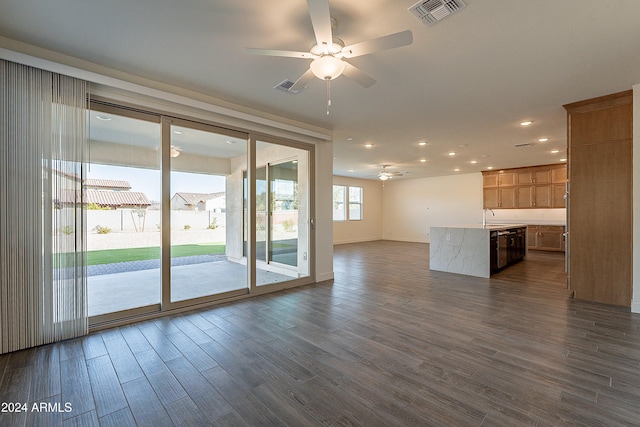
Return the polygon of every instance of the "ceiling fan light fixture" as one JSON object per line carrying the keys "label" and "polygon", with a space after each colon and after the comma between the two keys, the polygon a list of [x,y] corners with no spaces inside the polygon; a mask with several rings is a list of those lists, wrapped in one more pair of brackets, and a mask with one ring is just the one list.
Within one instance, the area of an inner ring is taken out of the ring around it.
{"label": "ceiling fan light fixture", "polygon": [[379,179],[383,181],[385,181],[389,179],[391,177],[385,173],[381,173],[379,176]]}
{"label": "ceiling fan light fixture", "polygon": [[340,76],[344,72],[345,64],[342,60],[330,55],[326,55],[312,61],[310,65],[311,70],[315,76],[322,80],[332,80]]}

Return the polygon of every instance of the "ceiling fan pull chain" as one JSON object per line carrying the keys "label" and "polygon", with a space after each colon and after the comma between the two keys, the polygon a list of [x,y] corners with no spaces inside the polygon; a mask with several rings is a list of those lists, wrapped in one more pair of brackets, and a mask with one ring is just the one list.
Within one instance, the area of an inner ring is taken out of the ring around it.
{"label": "ceiling fan pull chain", "polygon": [[331,100],[330,83],[331,79],[330,78],[326,78],[327,88],[327,109],[326,114],[329,115],[330,113]]}

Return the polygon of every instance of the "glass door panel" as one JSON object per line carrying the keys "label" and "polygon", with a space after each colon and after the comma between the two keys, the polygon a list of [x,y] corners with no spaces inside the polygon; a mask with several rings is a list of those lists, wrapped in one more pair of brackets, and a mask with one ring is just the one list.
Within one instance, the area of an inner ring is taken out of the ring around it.
{"label": "glass door panel", "polygon": [[267,263],[268,218],[268,211],[267,207],[268,199],[267,181],[266,172],[267,170],[265,166],[256,168],[256,259]]}
{"label": "glass door panel", "polygon": [[271,197],[270,231],[269,258],[272,262],[296,267],[298,263],[298,179],[298,160],[291,160],[285,162],[269,166],[269,185]]}
{"label": "glass door panel", "polygon": [[215,132],[212,127],[191,125],[177,121],[171,127],[170,210],[171,226],[170,239],[171,243],[170,298],[171,303],[224,294],[235,291],[248,291],[247,265],[243,257],[243,164],[246,171],[246,140]]}
{"label": "glass door panel", "polygon": [[[256,144],[256,161],[258,171],[264,169],[266,173],[264,194],[266,198],[266,257],[256,259],[256,285],[261,286],[284,282],[310,276],[309,252],[310,244],[310,219],[309,151],[302,149],[258,140]],[[256,198],[261,197],[262,192],[258,189],[261,184],[262,176],[258,172]],[[257,219],[257,225],[261,224]]]}
{"label": "glass door panel", "polygon": [[87,178],[83,184],[87,218],[88,308],[89,316],[94,319],[118,312],[156,305],[154,310],[158,311],[161,300],[160,234],[161,212],[160,208],[161,192],[160,152],[161,129],[159,117],[135,113],[130,117],[115,113],[121,111],[110,107],[92,104],[90,124],[90,163],[87,169]]}

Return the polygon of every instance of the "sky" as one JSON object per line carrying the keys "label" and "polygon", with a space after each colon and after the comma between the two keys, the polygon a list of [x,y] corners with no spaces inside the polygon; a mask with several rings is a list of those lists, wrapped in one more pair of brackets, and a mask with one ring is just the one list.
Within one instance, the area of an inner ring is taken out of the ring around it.
{"label": "sky", "polygon": [[[137,168],[94,164],[90,164],[88,171],[88,178],[95,179],[106,179],[123,180],[128,181],[132,187],[130,191],[134,191],[143,192],[150,201],[160,201],[161,185],[161,176],[159,170]],[[171,197],[177,192],[210,193],[225,191],[225,178],[221,176],[201,174],[177,172],[171,172],[171,186],[170,195]]]}

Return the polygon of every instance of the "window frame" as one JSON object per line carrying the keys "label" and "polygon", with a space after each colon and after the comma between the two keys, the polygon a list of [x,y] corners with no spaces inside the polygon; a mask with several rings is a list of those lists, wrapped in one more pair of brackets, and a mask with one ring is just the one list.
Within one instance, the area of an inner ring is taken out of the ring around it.
{"label": "window frame", "polygon": [[[363,221],[363,198],[364,188],[360,186],[348,186],[348,202],[347,217],[349,221]],[[356,219],[351,218],[351,205],[357,205],[358,207],[359,217]],[[355,189],[359,190],[358,192],[358,201],[352,201],[351,198],[352,193],[351,190]]]}
{"label": "window frame", "polygon": [[[333,184],[332,189],[332,216],[333,222],[346,222],[348,219],[348,206],[347,202],[348,186],[339,184]],[[336,211],[336,204],[341,202],[342,206],[342,218],[336,219],[335,215]],[[335,195],[336,187],[341,187],[343,191],[342,192],[342,201],[336,201]]]}
{"label": "window frame", "polygon": [[[364,212],[363,208],[364,204],[363,200],[364,198],[364,187],[360,186],[353,186],[342,184],[333,184],[332,188],[333,190],[332,198],[333,222],[362,221],[364,218]],[[337,203],[342,203],[343,207],[343,218],[337,219],[335,216]],[[359,218],[351,218],[351,206],[356,204],[359,208]],[[341,187],[343,190],[343,196],[341,201],[336,201],[335,194],[336,187]],[[355,201],[351,201],[351,189],[359,189],[359,200]]]}

